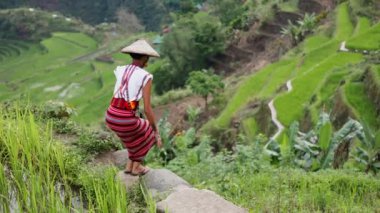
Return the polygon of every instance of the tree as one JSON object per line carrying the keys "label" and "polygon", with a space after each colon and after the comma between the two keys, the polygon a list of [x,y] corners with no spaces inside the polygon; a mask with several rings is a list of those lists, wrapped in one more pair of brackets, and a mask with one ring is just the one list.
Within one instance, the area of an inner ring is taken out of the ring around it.
{"label": "tree", "polygon": [[226,26],[232,24],[230,23],[236,19],[239,19],[244,13],[246,9],[244,6],[244,2],[240,0],[210,0],[213,12],[219,17],[220,17],[221,22]]}
{"label": "tree", "polygon": [[[155,88],[158,93],[161,94],[167,90],[184,86],[188,77],[190,72],[194,70],[200,70],[208,67],[208,59],[211,57],[224,50],[226,38],[221,24],[217,18],[213,17],[206,13],[201,12],[194,15],[181,16],[175,23],[170,33],[164,37],[161,47],[161,52],[165,60],[166,58],[167,65],[165,68],[159,67],[154,71],[156,80],[166,84],[158,84]],[[160,73],[164,75],[158,75],[157,73]]]}
{"label": "tree", "polygon": [[129,33],[135,33],[143,30],[144,28],[140,23],[140,22],[134,13],[129,12],[126,8],[120,7],[116,12],[117,20],[120,27],[124,30]]}
{"label": "tree", "polygon": [[191,72],[188,81],[187,79],[187,83],[191,89],[193,93],[200,95],[204,98],[206,111],[207,111],[208,107],[207,103],[209,95],[215,95],[217,91],[224,88],[224,84],[222,83],[221,78],[217,75],[213,74],[206,70],[201,70],[203,71],[195,71]]}
{"label": "tree", "polygon": [[183,13],[193,12],[197,11],[197,10],[196,6],[205,2],[207,0],[163,0],[164,5],[170,10],[173,11]]}
{"label": "tree", "polygon": [[122,5],[126,7],[137,16],[140,21],[141,21],[148,31],[158,31],[160,30],[160,26],[168,16],[169,15],[165,8],[163,3],[159,0],[124,0]]}

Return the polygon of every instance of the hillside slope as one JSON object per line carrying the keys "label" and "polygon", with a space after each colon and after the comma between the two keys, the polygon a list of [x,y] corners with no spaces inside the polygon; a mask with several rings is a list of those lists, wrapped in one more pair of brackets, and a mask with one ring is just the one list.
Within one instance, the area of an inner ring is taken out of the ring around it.
{"label": "hillside slope", "polygon": [[[22,99],[27,99],[34,103],[44,103],[49,100],[57,100],[65,102],[70,106],[76,109],[78,116],[75,118],[82,123],[87,124],[95,124],[102,119],[102,115],[108,104],[113,91],[114,77],[113,71],[117,65],[127,64],[130,59],[125,55],[119,53],[119,49],[138,37],[152,37],[152,34],[140,34],[126,37],[113,38],[112,43],[106,46],[100,43],[92,37],[80,32],[54,32],[51,37],[46,38],[38,42],[4,39],[0,40],[0,101],[8,101]],[[47,19],[52,18],[49,15]]]}
{"label": "hillside slope", "polygon": [[[230,98],[227,105],[218,117],[206,124],[205,129],[213,128],[222,129],[229,128],[232,121],[240,120],[246,132],[253,132],[262,131],[263,125],[259,118],[257,110],[250,107],[256,103],[263,102],[268,103],[273,97],[279,120],[287,127],[294,121],[301,121],[304,129],[310,128],[311,123],[315,122],[321,110],[337,114],[343,109],[335,108],[339,101],[335,97],[342,89],[348,97],[343,100],[343,104],[350,112],[334,123],[343,123],[349,116],[354,117],[371,126],[373,130],[378,130],[380,117],[375,111],[378,103],[371,102],[370,99],[376,99],[376,96],[371,95],[369,89],[365,90],[363,82],[357,82],[355,76],[362,76],[365,69],[365,64],[369,64],[361,51],[355,53],[355,49],[377,52],[373,50],[379,50],[380,38],[378,34],[380,23],[371,23],[367,18],[361,17],[351,20],[349,4],[345,3],[338,6],[335,13],[335,31],[331,37],[322,31],[308,38],[295,50],[290,51],[277,62],[269,65],[241,81],[234,95]],[[290,79],[294,89],[288,93],[281,93],[281,89]],[[339,51],[341,45],[344,41],[348,44],[348,48],[356,47],[351,51],[345,52]],[[352,21],[357,22],[356,28]],[[365,112],[364,108],[369,109]]]}

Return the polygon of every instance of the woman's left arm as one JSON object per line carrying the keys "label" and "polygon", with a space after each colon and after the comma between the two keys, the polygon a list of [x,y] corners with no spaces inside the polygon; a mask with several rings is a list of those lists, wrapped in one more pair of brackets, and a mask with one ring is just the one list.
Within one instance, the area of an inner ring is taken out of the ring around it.
{"label": "woman's left arm", "polygon": [[155,132],[157,140],[157,143],[158,147],[161,147],[162,143],[161,142],[160,136],[157,125],[156,124],[155,118],[151,105],[151,93],[152,81],[150,78],[144,87],[143,90],[143,91],[144,111],[146,116],[153,129]]}

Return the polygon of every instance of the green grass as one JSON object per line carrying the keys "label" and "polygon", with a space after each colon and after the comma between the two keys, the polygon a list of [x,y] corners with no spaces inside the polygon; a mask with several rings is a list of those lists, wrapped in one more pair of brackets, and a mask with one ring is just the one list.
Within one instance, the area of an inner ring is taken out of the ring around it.
{"label": "green grass", "polygon": [[5,58],[8,57],[15,57],[20,55],[23,48],[22,46],[18,45],[19,43],[15,41],[7,40],[0,40],[0,61]]}
{"label": "green grass", "polygon": [[59,32],[55,32],[57,33],[53,33],[53,36],[72,43],[73,44],[80,47],[89,49],[93,49],[97,48],[98,43],[93,39],[90,37],[82,33],[75,33]]}
{"label": "green grass", "polygon": [[[40,45],[30,44],[30,48],[19,56],[6,58],[6,63],[2,63],[0,66],[0,74],[3,79],[9,81],[20,81],[39,73],[64,66],[69,61],[94,50],[96,46],[93,39],[83,34],[73,33],[57,33],[50,38],[43,40]],[[79,39],[83,40],[83,45],[79,46],[71,40]]]}
{"label": "green grass", "polygon": [[[205,188],[214,191],[228,200],[253,212],[376,212],[380,207],[380,182],[378,177],[346,169],[342,170],[321,170],[317,172],[307,172],[301,169],[290,168],[283,165],[271,166],[262,149],[265,143],[263,140],[249,140],[249,146],[239,145],[231,155],[225,153],[211,154],[211,147],[207,147],[207,140],[203,139],[199,146],[182,151],[181,155],[169,163],[168,167],[197,188]],[[195,157],[195,162],[187,163]]]}
{"label": "green grass", "polygon": [[357,20],[357,22],[354,33],[354,36],[359,35],[366,32],[367,31],[371,28],[371,21],[366,17],[358,17]]}
{"label": "green grass", "polygon": [[[296,77],[293,82],[294,91],[284,95],[276,99],[275,105],[278,111],[279,117],[286,125],[290,124],[293,120],[298,119],[301,115],[305,105],[319,86],[322,84],[326,75],[335,68],[351,63],[354,64],[359,62],[363,58],[357,54],[344,53],[340,56],[336,51],[339,46],[339,42],[332,40],[329,41],[328,38],[322,35],[316,35],[306,40],[303,45],[305,49],[306,55],[296,59],[282,60],[268,66],[259,72],[254,74],[243,82],[238,89],[218,118],[207,125],[215,125],[221,127],[227,127],[233,115],[251,100],[262,98],[267,99],[273,96],[278,88],[288,80]],[[324,45],[320,46],[321,42]]]}
{"label": "green grass", "polygon": [[297,12],[298,10],[298,0],[290,0],[292,1],[285,2],[280,4],[279,6],[281,11],[292,12]]}
{"label": "green grass", "polygon": [[345,92],[345,99],[346,99],[348,103],[354,111],[355,115],[361,120],[368,125],[375,128],[376,129],[380,128],[380,122],[378,118],[379,117],[373,116],[377,114],[376,113],[375,107],[371,101],[367,96],[363,83],[359,83],[351,82],[344,86]]}
{"label": "green grass", "polygon": [[322,34],[316,34],[318,35],[314,35],[306,39],[303,43],[303,51],[307,54],[313,51],[314,50],[321,48],[321,46],[325,45],[329,43],[330,43],[331,40],[332,39]]}
{"label": "green grass", "polygon": [[258,128],[256,120],[252,117],[251,117],[244,119],[242,122],[243,127],[244,131],[244,132],[249,139],[252,140],[254,139],[257,133]]}
{"label": "green grass", "polygon": [[328,76],[325,81],[319,92],[319,100],[322,102],[324,102],[330,99],[331,97],[339,87],[340,83],[345,80],[345,75],[347,75],[347,73],[343,71],[339,72],[335,72]]}
{"label": "green grass", "polygon": [[336,68],[350,64],[356,64],[362,60],[362,56],[357,54],[347,53],[341,53],[337,54],[334,54],[323,61],[315,65],[315,67],[306,72],[304,75],[299,75],[293,82],[293,86],[294,90],[291,92],[280,96],[276,98],[275,102],[275,106],[278,112],[278,117],[281,122],[287,126],[291,124],[294,120],[298,120],[302,115],[304,108],[310,105],[310,101],[313,95],[315,95],[323,84],[324,80],[328,74],[330,72]]}
{"label": "green grass", "polygon": [[[287,80],[292,79],[293,87],[293,91],[289,93],[283,93],[278,96],[275,101],[275,105],[278,112],[278,118],[283,124],[288,125],[294,121],[300,119],[305,108],[312,104],[311,101],[313,96],[315,96],[314,108],[320,107],[320,104],[328,100],[339,85],[340,79],[344,77],[342,73],[334,74],[333,71],[363,61],[363,57],[359,54],[347,53],[337,53],[341,40],[346,40],[350,43],[354,28],[350,16],[348,4],[343,2],[336,10],[336,26],[334,38],[330,38],[321,33],[308,38],[299,46],[300,50],[292,55],[289,55],[287,60],[283,59],[275,63],[268,66],[242,82],[239,87],[217,119],[211,121],[204,127],[214,126],[223,127],[227,127],[230,120],[238,110],[243,108],[249,101],[257,99],[268,99],[273,97],[280,84],[284,84]],[[359,18],[355,33],[361,33],[369,28],[369,21],[364,18]],[[315,109],[313,118],[317,116],[318,110]],[[372,32],[374,27],[371,27]]]}
{"label": "green grass", "polygon": [[351,37],[354,31],[354,27],[351,18],[349,9],[350,10],[348,2],[346,2],[341,4],[337,7],[336,18],[336,27],[335,36],[333,37],[339,41],[347,40],[347,39]]}
{"label": "green grass", "polygon": [[229,100],[227,105],[219,117],[212,122],[220,127],[227,127],[233,115],[242,107],[252,100],[259,98],[269,97],[272,94],[282,85],[286,83],[287,79],[291,77],[293,72],[295,69],[295,60],[285,60],[272,64],[268,66],[259,72],[251,76],[242,82],[241,85],[236,92],[233,97]]}
{"label": "green grass", "polygon": [[335,55],[339,47],[339,43],[333,40],[329,42],[324,43],[321,47],[310,52],[305,54],[298,63],[297,75],[302,75],[300,74],[306,73],[310,71],[314,68],[317,67],[327,59],[327,58]]}
{"label": "green grass", "polygon": [[[150,38],[155,34],[149,33],[141,34],[115,39],[106,46],[100,47],[94,39],[82,33],[56,32],[49,38],[43,40],[39,43],[29,43],[11,40],[0,40],[0,44],[8,44],[0,46],[0,80],[0,88],[2,88],[0,95],[0,100],[10,100],[19,99],[19,97],[26,97],[35,103],[43,103],[49,100],[55,100],[64,101],[77,110],[74,119],[84,124],[96,124],[103,121],[104,112],[111,98],[115,81],[115,77],[113,71],[117,65],[129,64],[131,60],[129,55],[119,53],[120,49],[137,38],[142,37]],[[92,53],[110,55],[113,59],[115,63],[107,63],[99,62],[90,57]],[[153,65],[160,66],[156,63],[152,60]]]}
{"label": "green grass", "polygon": [[227,175],[226,180],[227,190],[218,190],[219,193],[238,204],[253,211],[264,211],[271,212],[276,211],[281,212],[285,211],[296,212],[349,212],[369,212],[376,211],[380,206],[380,201],[378,193],[380,189],[380,183],[376,178],[372,178],[361,174],[347,173],[340,171],[325,171],[314,173],[308,173],[298,170],[280,169],[279,171],[261,172],[260,173],[241,176],[237,175]]}
{"label": "green grass", "polygon": [[371,67],[371,71],[375,78],[374,81],[375,79],[376,84],[380,86],[380,65],[375,65]]}
{"label": "green grass", "polygon": [[366,32],[359,34],[347,42],[347,48],[351,49],[364,50],[380,50],[380,23],[377,23],[368,30]]}
{"label": "green grass", "polygon": [[[0,128],[0,209],[5,212],[23,210],[27,209],[28,212],[72,212],[71,202],[75,197],[80,196],[82,201],[86,200],[88,205],[86,207],[89,212],[101,211],[102,212],[113,212],[116,208],[125,213],[129,204],[125,187],[114,179],[117,171],[113,168],[106,169],[96,175],[83,165],[79,157],[61,143],[54,141],[50,122],[43,124],[37,123],[34,116],[27,110],[18,110],[16,106],[16,110],[7,112],[1,107]],[[74,182],[82,187],[79,194],[72,189],[71,185]],[[82,206],[78,206],[76,210],[80,212],[84,210]],[[61,199],[61,190],[64,190],[64,197]],[[11,201],[16,203],[11,205]]]}

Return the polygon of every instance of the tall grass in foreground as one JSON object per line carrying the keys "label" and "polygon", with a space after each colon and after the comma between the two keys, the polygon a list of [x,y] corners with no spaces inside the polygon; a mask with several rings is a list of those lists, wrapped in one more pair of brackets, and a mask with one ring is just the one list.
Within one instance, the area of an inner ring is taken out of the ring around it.
{"label": "tall grass in foreground", "polygon": [[[6,112],[2,109],[0,109],[1,114],[0,119],[0,212],[7,212],[11,211],[22,212],[81,212],[85,210],[91,212],[126,212],[128,202],[127,201],[125,189],[115,178],[116,169],[106,169],[102,171],[102,175],[94,176],[90,176],[95,173],[80,168],[84,165],[78,165],[79,162],[74,161],[70,154],[70,150],[61,144],[54,141],[52,137],[52,125],[49,123],[43,125],[37,124],[33,115],[27,110],[17,110],[11,113]],[[80,180],[75,183],[79,185],[81,190],[74,191],[71,185],[75,177]]]}
{"label": "tall grass in foreground", "polygon": [[314,173],[309,173],[299,170],[282,168],[277,170],[265,171],[245,176],[234,174],[229,174],[225,177],[230,183],[224,191],[220,189],[217,191],[227,198],[232,200],[241,205],[254,211],[269,212],[372,212],[376,212],[380,207],[380,181],[365,175],[360,175],[353,172],[328,170]]}

